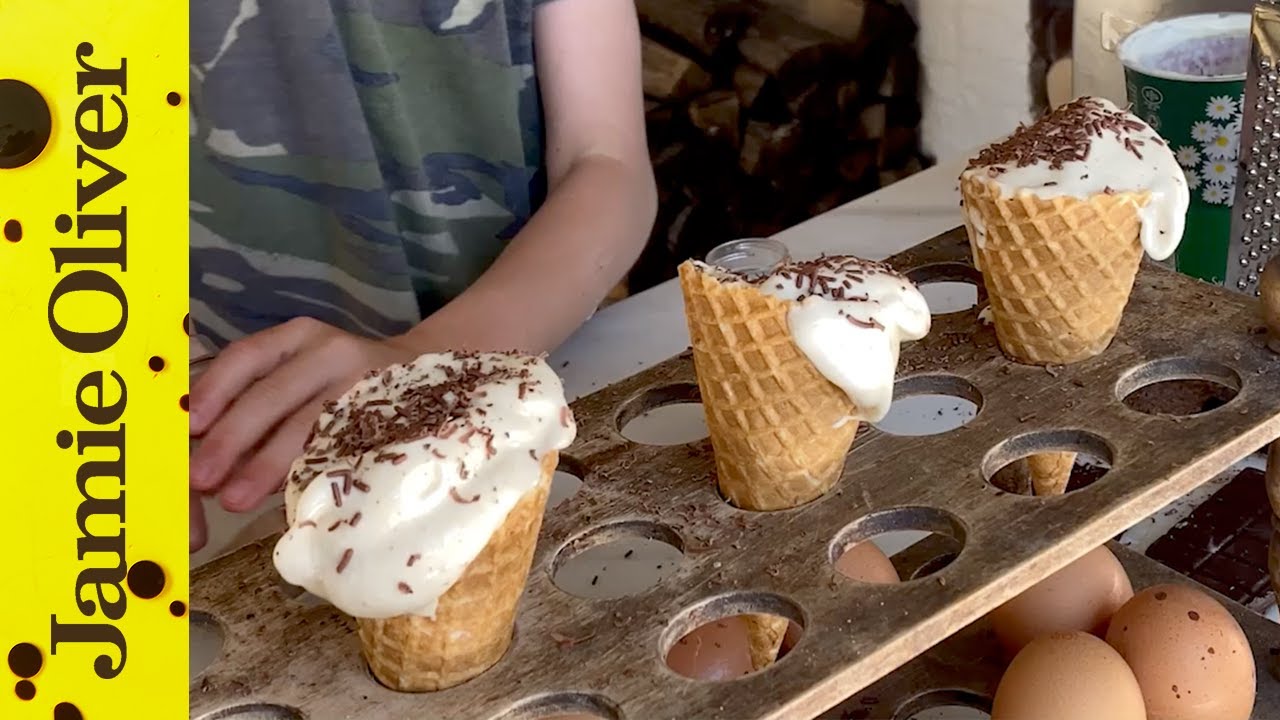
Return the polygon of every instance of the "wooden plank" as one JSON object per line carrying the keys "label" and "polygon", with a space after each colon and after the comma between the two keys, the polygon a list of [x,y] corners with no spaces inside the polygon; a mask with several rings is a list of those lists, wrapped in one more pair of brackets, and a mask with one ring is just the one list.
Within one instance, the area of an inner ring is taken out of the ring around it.
{"label": "wooden plank", "polygon": [[636,5],[639,17],[648,34],[655,32],[678,41],[697,51],[707,59],[722,58],[725,50],[733,51],[735,41],[742,31],[750,16],[750,10],[742,3],[717,0],[682,0],[676,3],[665,0],[637,0]]}
{"label": "wooden plank", "polygon": [[[1265,345],[1256,301],[1146,263],[1140,274],[1117,339],[1101,356],[1066,368],[1034,368],[1008,363],[975,310],[938,316],[929,337],[903,348],[900,378],[948,376],[978,389],[982,409],[968,425],[942,435],[906,438],[871,429],[854,444],[842,479],[828,495],[798,509],[767,513],[742,512],[723,502],[715,491],[713,458],[707,440],[669,448],[637,445],[621,437],[617,421],[655,402],[697,396],[692,362],[685,354],[574,403],[580,437],[564,455],[585,473],[585,487],[547,519],[517,622],[516,638],[505,659],[487,673],[449,691],[423,695],[398,695],[371,680],[360,659],[351,621],[326,608],[291,603],[270,564],[270,540],[208,564],[193,575],[192,607],[221,623],[227,638],[220,660],[192,685],[193,717],[245,702],[286,704],[316,718],[446,717],[459,720],[490,720],[532,698],[579,692],[605,698],[626,717],[755,720],[814,717],[880,679],[1032,585],[1280,436],[1280,366]],[[723,615],[764,611],[787,613],[804,622],[806,636],[781,663],[731,683],[698,683],[669,673],[658,655],[664,634],[682,611],[703,605]],[[641,595],[590,602],[558,591],[549,570],[557,553],[585,531],[627,521],[662,523],[684,541],[684,559],[673,573]],[[1090,487],[1058,497],[1034,498],[1004,492],[984,481],[984,461],[1000,442],[1035,431],[1065,431],[1063,439],[1097,436],[1097,450],[1111,455],[1111,471]],[[832,541],[860,518],[883,529],[946,530],[964,543],[957,560],[930,577],[891,586],[860,586],[838,576],[828,559]],[[1190,418],[1139,414],[1116,399],[1118,381],[1154,361],[1188,356],[1239,379],[1239,395],[1222,407]],[[970,277],[967,236],[960,228],[891,259],[915,277]]]}
{"label": "wooden plank", "polygon": [[705,92],[712,87],[712,77],[694,61],[648,38],[642,38],[642,83],[645,96],[663,101],[668,101],[687,98]]}
{"label": "wooden plank", "polygon": [[[907,717],[926,708],[950,702],[961,704],[972,702],[975,707],[987,710],[1005,667],[1001,651],[984,617],[878,682],[819,716],[820,720],[894,720]],[[1124,566],[1136,590],[1158,584],[1179,583],[1196,587],[1222,603],[1238,621],[1249,640],[1258,674],[1257,696],[1252,717],[1256,720],[1269,720],[1280,717],[1280,684],[1268,669],[1273,661],[1272,649],[1280,646],[1280,626],[1214,591],[1142,555],[1113,542],[1108,545]]]}
{"label": "wooden plank", "polygon": [[691,100],[687,111],[690,123],[702,133],[710,142],[726,142],[736,150],[740,147],[740,101],[737,94],[731,90],[717,90],[705,94]]}
{"label": "wooden plank", "polygon": [[861,36],[867,24],[869,10],[873,11],[872,21],[882,20],[885,13],[882,7],[863,0],[768,0],[769,4],[780,8],[804,23],[821,28],[835,36],[845,40],[855,40]]}

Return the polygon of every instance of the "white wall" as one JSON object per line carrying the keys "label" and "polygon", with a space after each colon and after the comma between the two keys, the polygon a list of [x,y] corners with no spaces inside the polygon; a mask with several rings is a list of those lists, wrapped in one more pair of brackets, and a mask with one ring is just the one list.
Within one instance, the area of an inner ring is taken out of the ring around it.
{"label": "white wall", "polygon": [[921,126],[923,151],[941,161],[966,153],[1030,119],[1033,100],[1029,72],[1033,49],[1029,31],[1030,7],[1028,0],[905,0],[920,26],[918,47],[924,69],[922,100],[924,115]]}

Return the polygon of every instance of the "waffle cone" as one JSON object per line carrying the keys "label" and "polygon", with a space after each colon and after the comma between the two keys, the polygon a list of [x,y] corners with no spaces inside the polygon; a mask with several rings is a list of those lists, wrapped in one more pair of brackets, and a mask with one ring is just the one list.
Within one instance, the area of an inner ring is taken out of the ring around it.
{"label": "waffle cone", "polygon": [[[850,419],[856,409],[845,392],[825,378],[795,344],[787,320],[788,304],[751,286],[738,283],[725,284],[686,261],[679,269],[698,383],[714,452],[719,490],[734,506],[759,512],[800,506],[826,493],[838,479],[860,423]],[[754,667],[758,670],[774,662],[780,649],[789,621],[773,615],[745,615]]]}
{"label": "waffle cone", "polygon": [[455,584],[439,598],[435,617],[401,616],[384,619],[356,618],[362,652],[373,674],[383,685],[401,692],[424,692],[440,690],[458,685],[486,671],[500,660],[511,643],[517,606],[526,584],[554,470],[558,464],[558,452],[553,450],[542,457],[540,482],[519,500],[476,558],[468,566]]}
{"label": "waffle cone", "polygon": [[1029,364],[1070,364],[1101,354],[1114,338],[1133,287],[1142,254],[1139,210],[1150,199],[1147,193],[1098,194],[1087,199],[1064,197],[1044,199],[1027,192],[1003,197],[999,186],[979,176],[968,176],[961,180],[961,192],[968,211],[977,213],[986,229],[980,236],[968,212],[964,214],[976,266],[982,271],[1000,347],[1012,359]]}
{"label": "waffle cone", "polygon": [[1052,452],[1032,455],[1027,458],[1031,485],[1036,496],[1048,496],[1065,494],[1068,485],[1077,454],[1073,452]]}
{"label": "waffle cone", "polygon": [[825,494],[839,478],[859,424],[851,418],[856,410],[846,394],[822,375],[795,344],[787,322],[788,304],[744,283],[725,284],[688,262],[679,267],[698,383],[716,463],[718,485],[723,495],[735,506],[760,512],[796,507]]}

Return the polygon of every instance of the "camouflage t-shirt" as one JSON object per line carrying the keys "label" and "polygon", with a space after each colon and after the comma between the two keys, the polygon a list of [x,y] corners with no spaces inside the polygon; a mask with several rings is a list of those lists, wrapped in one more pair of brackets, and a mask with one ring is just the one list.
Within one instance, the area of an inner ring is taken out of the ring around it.
{"label": "camouflage t-shirt", "polygon": [[540,98],[534,72],[532,33],[534,7],[546,0],[222,0],[191,3],[191,311],[199,332],[220,344],[298,316],[309,316],[365,336],[384,336],[405,330],[461,292],[487,268],[545,197],[544,146]]}

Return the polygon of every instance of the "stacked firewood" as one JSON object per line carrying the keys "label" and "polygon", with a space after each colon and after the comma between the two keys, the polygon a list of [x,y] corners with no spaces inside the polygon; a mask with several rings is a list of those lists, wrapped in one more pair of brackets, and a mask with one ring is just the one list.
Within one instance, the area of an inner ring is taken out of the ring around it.
{"label": "stacked firewood", "polygon": [[914,45],[915,25],[897,0],[636,0],[643,31],[643,75],[650,149],[659,188],[659,215],[649,246],[628,280],[631,293],[673,277],[678,263],[732,238],[769,235],[909,175],[923,167],[918,145],[919,103],[919,64]]}

